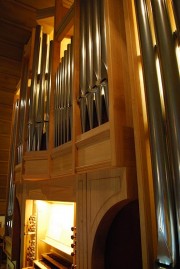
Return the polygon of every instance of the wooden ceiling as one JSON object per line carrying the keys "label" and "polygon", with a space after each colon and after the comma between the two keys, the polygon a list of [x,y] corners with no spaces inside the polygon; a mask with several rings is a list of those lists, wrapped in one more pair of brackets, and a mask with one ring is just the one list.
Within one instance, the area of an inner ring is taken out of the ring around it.
{"label": "wooden ceiling", "polygon": [[56,0],[0,0],[0,216],[6,213],[6,204],[8,181],[7,175],[8,173],[8,165],[11,130],[11,126],[12,114],[14,95],[17,89],[17,85],[19,81],[21,73],[21,64],[24,46],[30,38],[32,29],[36,24],[36,17],[38,10],[53,8]]}

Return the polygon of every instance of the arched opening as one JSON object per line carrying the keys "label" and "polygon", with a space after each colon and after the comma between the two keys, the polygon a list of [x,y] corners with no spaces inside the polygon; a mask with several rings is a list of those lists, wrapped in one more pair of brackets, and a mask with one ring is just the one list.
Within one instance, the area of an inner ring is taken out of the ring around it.
{"label": "arched opening", "polygon": [[139,206],[137,200],[129,203],[124,204],[120,203],[114,206],[106,213],[101,222],[99,226],[95,237],[94,242],[92,253],[92,268],[105,269],[113,269],[117,268],[126,269],[142,269],[141,237],[140,235]]}

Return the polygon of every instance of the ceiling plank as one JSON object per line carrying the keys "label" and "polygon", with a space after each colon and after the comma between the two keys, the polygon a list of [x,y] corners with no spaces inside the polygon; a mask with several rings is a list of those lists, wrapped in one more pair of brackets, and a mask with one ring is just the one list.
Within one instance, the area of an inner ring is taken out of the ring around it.
{"label": "ceiling plank", "polygon": [[18,1],[6,0],[7,1],[2,0],[0,3],[0,18],[5,19],[12,22],[13,24],[13,22],[22,26],[22,27],[26,27],[30,32],[33,26],[34,27],[36,23],[36,10],[27,6],[17,2]]}

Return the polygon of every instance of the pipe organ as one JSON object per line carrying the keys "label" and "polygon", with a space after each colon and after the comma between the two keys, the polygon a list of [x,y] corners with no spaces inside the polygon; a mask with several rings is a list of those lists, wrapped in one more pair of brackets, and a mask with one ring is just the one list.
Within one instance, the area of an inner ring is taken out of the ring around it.
{"label": "pipe organ", "polygon": [[[40,22],[33,31],[31,39],[25,47],[20,84],[20,93],[14,109],[14,121],[9,177],[10,181],[6,236],[7,245],[13,232],[14,196],[18,199],[21,215],[21,247],[20,268],[43,268],[48,265],[57,268],[76,268],[83,269],[106,268],[104,256],[106,249],[107,230],[111,227],[116,214],[129,203],[138,200],[139,210],[136,217],[140,219],[141,248],[138,253],[142,258],[138,268],[149,269],[155,266],[162,268],[178,268],[180,261],[180,215],[180,176],[179,172],[180,158],[180,94],[179,65],[180,59],[179,36],[179,0],[124,0],[120,1],[110,0],[76,0],[67,7],[63,5],[64,1],[56,1],[52,41],[49,33],[45,33]],[[56,205],[64,203],[73,207],[73,213],[69,216],[68,209],[55,211]],[[72,222],[66,227],[68,216]],[[64,226],[60,234],[60,226]],[[127,240],[121,244],[129,244]],[[13,244],[9,244],[9,248],[13,248]],[[46,203],[47,211],[43,210]],[[35,222],[31,225],[33,217]],[[92,261],[94,256],[96,261]]]}

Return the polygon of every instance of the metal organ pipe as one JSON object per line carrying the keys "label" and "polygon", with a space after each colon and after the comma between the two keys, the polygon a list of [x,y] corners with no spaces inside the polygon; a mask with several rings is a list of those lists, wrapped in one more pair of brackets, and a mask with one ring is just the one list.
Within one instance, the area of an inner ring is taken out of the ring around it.
{"label": "metal organ pipe", "polygon": [[34,50],[33,58],[32,75],[31,83],[30,96],[29,113],[28,132],[28,150],[30,151],[34,149],[35,149],[34,141],[35,127],[35,120],[36,102],[36,98],[37,92],[36,94],[37,86],[37,79],[39,60],[40,42],[41,26],[39,25],[37,26],[36,27],[35,37]]}
{"label": "metal organ pipe", "polygon": [[150,29],[147,9],[145,0],[135,0],[136,6],[137,18],[139,29],[141,45],[145,83],[146,98],[150,135],[151,156],[152,162],[153,174],[155,193],[156,214],[158,238],[158,248],[157,259],[159,263],[166,265],[175,265],[177,261],[177,253],[176,226],[174,214],[174,209],[172,183],[172,176],[170,172],[169,163],[167,152],[164,122],[162,114],[161,104],[155,62],[155,54]]}
{"label": "metal organ pipe", "polygon": [[93,42],[94,50],[93,57],[94,63],[93,67],[94,73],[94,83],[95,93],[96,111],[97,115],[98,125],[101,125],[102,121],[102,105],[101,86],[102,75],[101,68],[101,61],[102,57],[101,50],[101,24],[101,16],[103,12],[100,5],[101,1],[95,0],[93,0]]}
{"label": "metal organ pipe", "polygon": [[41,65],[40,71],[39,88],[39,92],[37,96],[37,103],[36,118],[36,122],[37,140],[37,150],[40,150],[41,148],[42,135],[43,131],[44,123],[44,109],[45,91],[45,80],[46,66],[47,48],[47,34],[43,34],[42,43]]}
{"label": "metal organ pipe", "polygon": [[106,25],[105,6],[105,0],[100,0],[101,6],[100,5],[101,10],[100,22],[101,28],[101,88],[102,88],[101,90],[104,95],[105,104],[106,108],[106,112],[108,119],[109,117],[109,101],[108,78],[108,74],[107,55],[107,48],[106,29]]}
{"label": "metal organ pipe", "polygon": [[47,75],[47,81],[45,89],[45,97],[46,101],[44,119],[45,123],[46,137],[46,147],[48,150],[49,136],[49,127],[50,109],[50,103],[51,85],[51,80],[52,64],[52,60],[53,46],[53,42],[52,40],[50,41],[49,50],[48,68]]}
{"label": "metal organ pipe", "polygon": [[[175,198],[176,212],[178,232],[179,246],[180,248],[180,80],[177,62],[175,52],[175,47],[174,42],[167,11],[166,4],[164,0],[159,1],[155,0],[152,0],[152,7],[156,29],[158,45],[160,57],[163,80],[163,87],[165,102],[165,107],[167,114],[166,118],[167,122],[167,137],[169,149],[170,160],[173,174],[173,178]],[[180,258],[180,252],[179,255]]]}
{"label": "metal organ pipe", "polygon": [[20,94],[19,109],[19,128],[18,132],[17,151],[17,164],[21,162],[22,162],[23,148],[23,140],[24,128],[25,116],[26,108],[27,92],[28,84],[27,86],[28,80],[28,69],[29,61],[26,59],[24,59],[23,64],[22,70],[22,74],[20,90]]}
{"label": "metal organ pipe", "polygon": [[79,93],[80,97],[79,99],[81,118],[82,132],[85,132],[86,130],[87,113],[86,98],[87,87],[86,72],[86,57],[87,59],[86,53],[87,55],[86,48],[86,39],[85,16],[86,15],[84,11],[85,11],[85,3],[86,1],[81,0],[80,3],[80,28],[81,26],[80,33],[80,41],[81,39],[80,54],[80,95]]}

